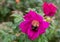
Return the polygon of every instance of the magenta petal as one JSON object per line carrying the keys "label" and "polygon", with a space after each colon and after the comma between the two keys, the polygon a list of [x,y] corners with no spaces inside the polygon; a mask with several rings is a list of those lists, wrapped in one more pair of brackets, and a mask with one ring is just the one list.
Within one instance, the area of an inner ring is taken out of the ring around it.
{"label": "magenta petal", "polygon": [[52,3],[50,3],[44,2],[43,6],[43,10],[46,16],[54,16],[57,10],[57,7]]}
{"label": "magenta petal", "polygon": [[45,21],[44,20],[42,24],[43,28],[48,28],[50,23]]}
{"label": "magenta petal", "polygon": [[32,20],[33,19],[31,15],[30,14],[26,14],[24,17],[25,20]]}
{"label": "magenta petal", "polygon": [[28,29],[27,33],[28,32],[27,34],[30,40],[31,39],[32,39],[34,33],[30,30],[32,29]]}
{"label": "magenta petal", "polygon": [[30,24],[30,21],[24,21],[19,24],[19,28],[20,28],[22,32],[27,33],[27,30]]}
{"label": "magenta petal", "polygon": [[41,36],[43,33],[45,33],[45,29],[46,28],[40,27],[38,31]]}
{"label": "magenta petal", "polygon": [[37,33],[34,33],[33,37],[30,39],[34,40],[39,37],[40,33],[39,35],[39,32],[35,32]]}
{"label": "magenta petal", "polygon": [[31,10],[24,16],[24,19],[29,20],[34,19],[36,15],[36,12]]}
{"label": "magenta petal", "polygon": [[43,10],[46,15],[48,15],[50,11],[50,7],[49,9],[48,6],[49,8],[48,3],[45,2],[43,5]]}
{"label": "magenta petal", "polygon": [[34,32],[33,37],[30,39],[34,40],[44,33],[45,33],[45,29],[43,28],[44,29],[39,28],[37,32]]}
{"label": "magenta petal", "polygon": [[57,7],[53,5],[55,4],[51,3],[49,5],[50,9],[51,7],[52,12],[56,13],[55,12],[57,11]]}
{"label": "magenta petal", "polygon": [[29,39],[34,40],[37,38],[38,38],[39,34],[39,32],[35,32],[30,29],[28,29],[28,35]]}
{"label": "magenta petal", "polygon": [[55,15],[54,12],[51,12],[47,15],[50,16],[54,16]]}
{"label": "magenta petal", "polygon": [[[43,17],[39,15],[39,14],[34,11],[31,10],[28,12],[29,13],[24,16],[25,21],[26,20],[37,20],[40,21],[38,20],[42,21],[43,19]],[[36,17],[37,17],[37,18],[36,19]]]}

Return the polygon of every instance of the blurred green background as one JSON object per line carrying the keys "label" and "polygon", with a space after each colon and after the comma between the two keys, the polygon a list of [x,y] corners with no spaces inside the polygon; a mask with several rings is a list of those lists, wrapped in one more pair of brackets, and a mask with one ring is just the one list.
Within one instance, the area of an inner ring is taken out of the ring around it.
{"label": "blurred green background", "polygon": [[[22,17],[24,15],[31,9],[36,10],[38,13],[43,14],[42,7],[43,2],[53,2],[55,5],[56,3],[56,5],[58,8],[57,12],[55,16],[56,22],[55,21],[56,25],[56,31],[57,31],[52,38],[53,39],[47,40],[49,41],[45,40],[47,41],[42,41],[40,40],[39,42],[60,42],[60,0],[0,0],[0,42],[37,42],[36,40],[34,41],[30,41],[29,38],[28,40],[26,35],[23,35],[23,32],[22,34],[18,27],[19,23],[23,20]],[[44,40],[44,39],[45,38],[41,39]],[[18,2],[17,3],[17,1],[18,1]]]}

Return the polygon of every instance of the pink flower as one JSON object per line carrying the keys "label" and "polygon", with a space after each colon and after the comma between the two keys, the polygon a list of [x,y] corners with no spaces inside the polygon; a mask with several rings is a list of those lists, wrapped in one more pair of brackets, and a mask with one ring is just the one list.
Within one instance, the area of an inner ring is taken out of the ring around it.
{"label": "pink flower", "polygon": [[53,3],[50,3],[44,2],[43,6],[43,10],[46,16],[54,16],[57,10],[56,4],[55,6]]}
{"label": "pink flower", "polygon": [[43,34],[48,27],[49,27],[49,23],[43,20],[43,17],[34,11],[30,10],[24,17],[24,21],[22,21],[19,25],[19,27],[23,33],[27,34],[30,39],[33,40],[39,37],[39,35]]}

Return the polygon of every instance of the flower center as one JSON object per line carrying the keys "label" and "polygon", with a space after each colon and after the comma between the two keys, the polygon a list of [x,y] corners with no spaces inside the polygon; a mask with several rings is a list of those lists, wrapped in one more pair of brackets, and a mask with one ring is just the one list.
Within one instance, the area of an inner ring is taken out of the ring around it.
{"label": "flower center", "polygon": [[33,20],[32,23],[32,30],[35,30],[33,31],[37,30],[37,29],[39,26],[39,22],[37,20]]}

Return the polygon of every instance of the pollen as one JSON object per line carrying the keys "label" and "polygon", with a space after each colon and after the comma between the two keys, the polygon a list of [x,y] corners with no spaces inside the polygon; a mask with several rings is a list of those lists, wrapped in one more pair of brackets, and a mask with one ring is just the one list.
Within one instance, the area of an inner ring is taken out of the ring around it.
{"label": "pollen", "polygon": [[32,23],[33,26],[35,27],[35,26],[39,27],[39,21],[35,20],[33,20]]}

